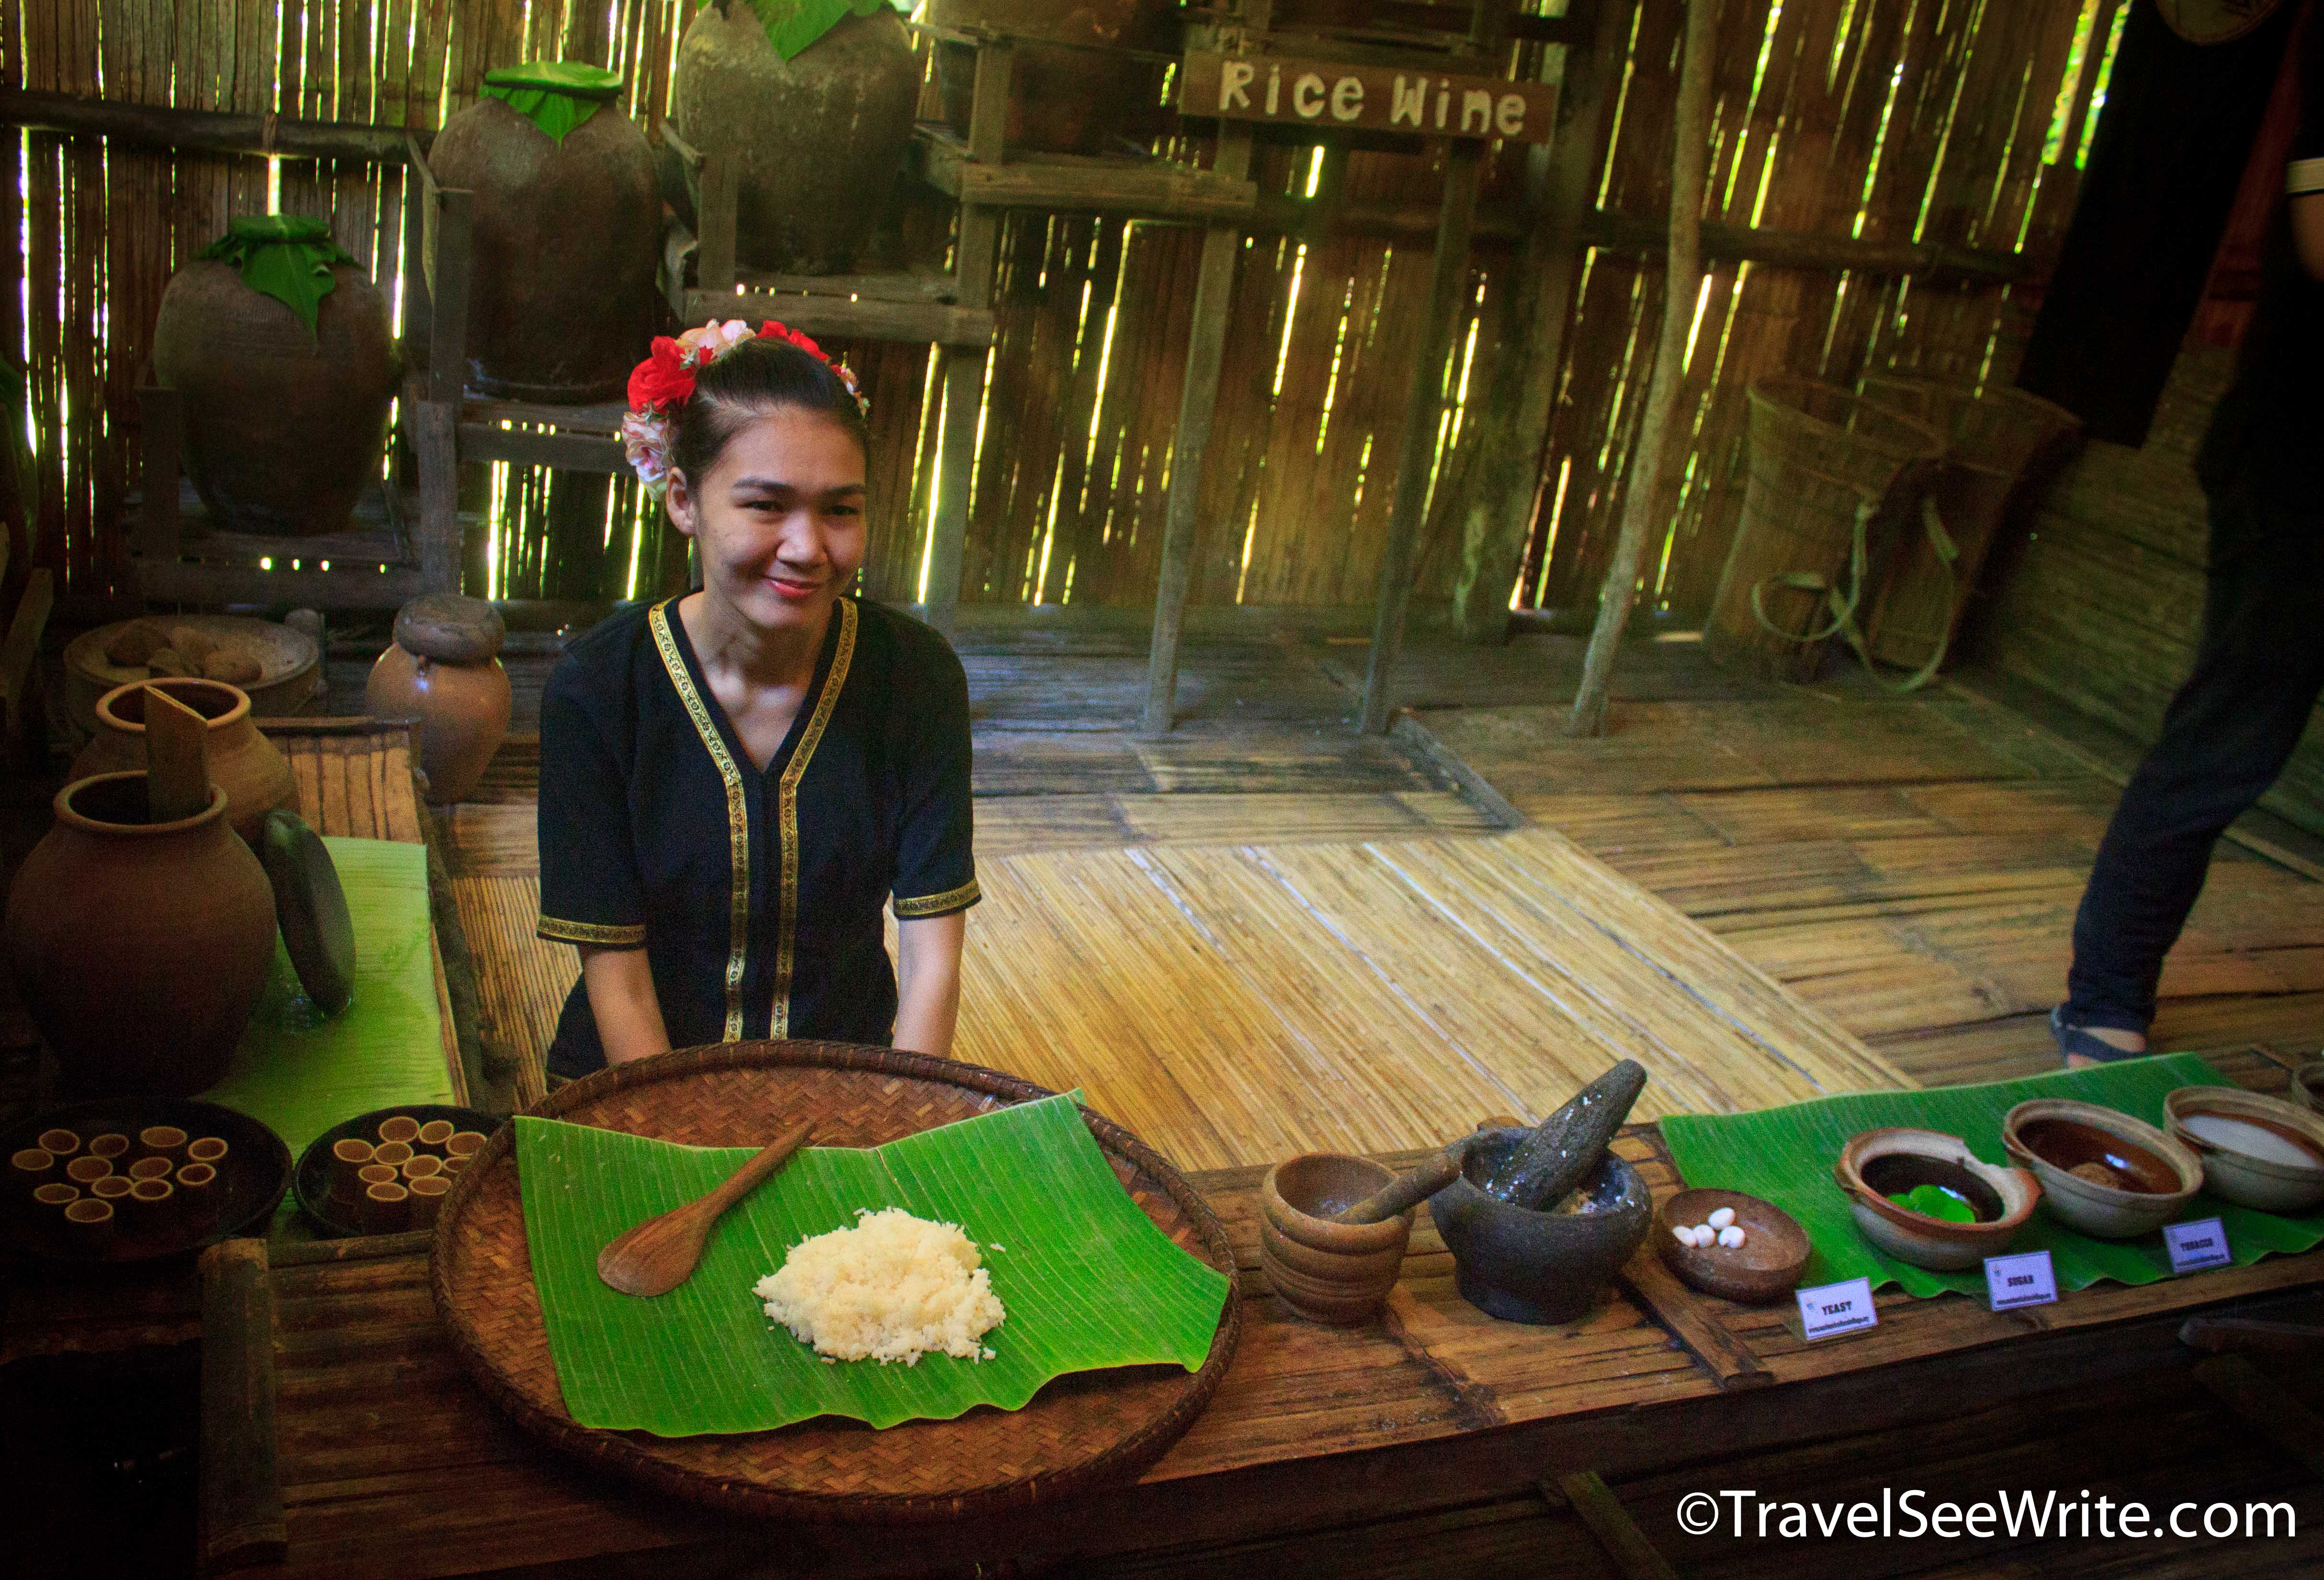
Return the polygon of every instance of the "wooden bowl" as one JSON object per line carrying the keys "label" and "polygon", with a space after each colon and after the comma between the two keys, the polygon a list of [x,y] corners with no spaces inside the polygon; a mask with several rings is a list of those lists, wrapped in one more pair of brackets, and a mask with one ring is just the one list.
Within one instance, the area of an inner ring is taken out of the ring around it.
{"label": "wooden bowl", "polygon": [[[281,717],[302,713],[324,692],[325,681],[318,644],[303,632],[269,621],[244,616],[189,614],[150,617],[161,625],[195,627],[217,638],[233,638],[253,651],[262,666],[261,679],[239,688],[249,696],[254,718]],[[96,733],[96,703],[105,694],[123,684],[152,677],[146,666],[117,666],[106,658],[106,650],[127,621],[94,629],[71,640],[64,649],[65,687],[69,712],[75,725],[86,734]]]}
{"label": "wooden bowl", "polygon": [[[1854,1200],[1854,1218],[1861,1233],[1880,1251],[1901,1261],[1934,1271],[1961,1271],[1976,1267],[1986,1257],[2000,1254],[2031,1216],[2043,1190],[2035,1177],[2024,1169],[1996,1167],[1978,1160],[1960,1137],[1917,1128],[1885,1127],[1860,1133],[1848,1141],[1833,1168],[1837,1182]],[[1959,1223],[1914,1211],[1888,1199],[1924,1183],[1938,1184],[1963,1195],[1978,1215],[1975,1222]]]}
{"label": "wooden bowl", "polygon": [[1354,1225],[1330,1222],[1329,1216],[1358,1202],[1395,1180],[1394,1171],[1367,1159],[1334,1153],[1309,1153],[1273,1166],[1261,1181],[1260,1261],[1278,1297],[1296,1314],[1318,1323],[1351,1327],[1370,1321],[1395,1284],[1406,1249],[1414,1212],[1410,1210],[1378,1224]]}
{"label": "wooden bowl", "polygon": [[[2164,1099],[2169,1134],[2200,1156],[2209,1190],[2232,1203],[2267,1212],[2300,1212],[2324,1202],[2324,1117],[2284,1100],[2234,1088],[2204,1086],[2178,1089]],[[2201,1114],[2256,1126],[2310,1157],[2312,1167],[2251,1154],[2197,1134],[2186,1126],[2186,1119]]]}
{"label": "wooden bowl", "polygon": [[[1806,1232],[1792,1217],[1770,1202],[1745,1193],[1713,1188],[1683,1189],[1659,1206],[1652,1238],[1661,1259],[1673,1274],[1694,1290],[1740,1303],[1763,1304],[1779,1300],[1798,1286],[1812,1248]],[[1732,1208],[1747,1239],[1742,1247],[1693,1247],[1678,1245],[1671,1232],[1675,1225],[1698,1226],[1720,1208]]]}
{"label": "wooden bowl", "polygon": [[2182,1217],[2188,1202],[2203,1186],[2201,1161],[2188,1147],[2130,1116],[2090,1103],[2060,1099],[2037,1099],[2015,1105],[2004,1117],[2001,1139],[2010,1157],[2041,1181],[2043,1209],[2070,1227],[2098,1238],[2123,1239],[2146,1234]]}

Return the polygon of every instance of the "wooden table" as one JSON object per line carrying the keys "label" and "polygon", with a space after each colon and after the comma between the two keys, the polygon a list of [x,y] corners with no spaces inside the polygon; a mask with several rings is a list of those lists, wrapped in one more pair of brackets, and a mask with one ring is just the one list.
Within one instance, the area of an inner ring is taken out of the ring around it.
{"label": "wooden table", "polygon": [[[250,1241],[210,1252],[204,1272],[218,1325],[207,1335],[205,1399],[226,1401],[205,1424],[206,1554],[218,1570],[350,1580],[465,1574],[739,1573],[841,1576],[1059,1557],[1097,1561],[1201,1538],[1221,1543],[1473,1502],[1589,1471],[1607,1478],[1830,1434],[1836,1420],[1863,1428],[1950,1419],[1975,1402],[2124,1376],[2170,1355],[2184,1313],[2229,1300],[2324,1286],[2324,1250],[2137,1288],[2102,1284],[2047,1307],[1998,1316],[1960,1296],[1920,1300],[1886,1293],[1874,1332],[1811,1346],[1793,1335],[1784,1308],[1749,1309],[1686,1291],[1643,1249],[1611,1300],[1583,1322],[1545,1329],[1494,1322],[1455,1292],[1451,1261],[1425,1211],[1384,1322],[1355,1332],[1318,1328],[1282,1312],[1257,1264],[1257,1168],[1193,1175],[1234,1242],[1246,1337],[1217,1398],[1184,1439],[1132,1485],[1002,1522],[897,1530],[755,1525],[703,1513],[585,1469],[519,1432],[475,1390],[439,1330],[429,1291],[425,1236],[294,1247],[272,1261]],[[1656,1128],[1633,1125],[1616,1143],[1663,1197],[1678,1185]],[[1641,1539],[1610,1494],[1590,1520]]]}

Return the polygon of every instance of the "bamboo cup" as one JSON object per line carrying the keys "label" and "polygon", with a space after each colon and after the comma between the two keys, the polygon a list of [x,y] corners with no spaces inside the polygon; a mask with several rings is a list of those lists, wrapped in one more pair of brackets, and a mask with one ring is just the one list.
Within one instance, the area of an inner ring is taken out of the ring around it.
{"label": "bamboo cup", "polygon": [[130,1150],[133,1144],[129,1136],[117,1131],[97,1134],[89,1140],[88,1149],[89,1155],[107,1159],[116,1159]]}
{"label": "bamboo cup", "polygon": [[410,1193],[401,1184],[383,1182],[369,1186],[364,1201],[359,1206],[358,1226],[367,1234],[398,1233],[409,1226],[410,1217]]}
{"label": "bamboo cup", "polygon": [[433,1226],[437,1221],[442,1200],[450,1189],[450,1178],[440,1174],[427,1175],[410,1180],[407,1187],[410,1199],[410,1226],[416,1229]]}
{"label": "bamboo cup", "polygon": [[78,1187],[60,1181],[51,1181],[35,1187],[32,1192],[32,1201],[44,1208],[61,1208],[80,1198],[82,1193]]}
{"label": "bamboo cup", "polygon": [[124,1174],[108,1174],[90,1182],[88,1193],[96,1199],[117,1202],[128,1198],[132,1192],[135,1182]]}
{"label": "bamboo cup", "polygon": [[486,1144],[487,1138],[484,1134],[472,1131],[456,1131],[445,1143],[447,1157],[469,1158],[480,1152]]}
{"label": "bamboo cup", "polygon": [[60,1158],[71,1155],[80,1151],[81,1138],[72,1130],[58,1127],[43,1131],[36,1140],[36,1146]]}
{"label": "bamboo cup", "polygon": [[126,1171],[132,1180],[164,1180],[174,1171],[175,1165],[168,1157],[156,1155],[139,1158],[131,1163]]}
{"label": "bamboo cup", "polygon": [[189,1142],[187,1148],[187,1161],[217,1167],[222,1165],[229,1152],[229,1144],[226,1140],[217,1137],[201,1137]]}
{"label": "bamboo cup", "polygon": [[75,1184],[85,1186],[98,1179],[111,1174],[113,1171],[111,1159],[82,1154],[67,1160],[64,1168],[65,1177]]}
{"label": "bamboo cup", "polygon": [[443,1160],[442,1177],[452,1178],[462,1172],[471,1161],[470,1156],[463,1154],[449,1154]]}
{"label": "bamboo cup", "polygon": [[11,1155],[9,1172],[12,1186],[17,1192],[29,1192],[42,1184],[54,1181],[61,1176],[56,1154],[42,1147],[31,1147],[19,1150]]}
{"label": "bamboo cup", "polygon": [[449,1138],[456,1133],[456,1128],[450,1121],[439,1119],[428,1122],[419,1127],[416,1138],[416,1145],[431,1152],[441,1153]]}
{"label": "bamboo cup", "polygon": [[174,1178],[181,1216],[189,1226],[204,1232],[215,1226],[222,1211],[224,1193],[217,1169],[207,1162],[189,1162],[179,1169]]}
{"label": "bamboo cup", "polygon": [[349,1136],[333,1144],[328,1197],[333,1203],[350,1208],[361,1199],[365,1183],[359,1176],[363,1169],[373,1164],[375,1149],[371,1142]]}
{"label": "bamboo cup", "polygon": [[187,1132],[178,1126],[161,1125],[147,1126],[138,1132],[137,1140],[140,1147],[144,1153],[170,1160],[172,1168],[181,1162],[189,1139]]}
{"label": "bamboo cup", "polygon": [[149,1178],[134,1180],[131,1191],[124,1202],[127,1214],[126,1229],[141,1237],[152,1238],[167,1236],[176,1226],[177,1210],[176,1191],[167,1178]]}
{"label": "bamboo cup", "polygon": [[401,1171],[403,1180],[408,1184],[414,1180],[442,1174],[445,1161],[439,1157],[424,1153],[414,1157],[401,1165]]}
{"label": "bamboo cup", "polygon": [[381,1142],[409,1144],[414,1142],[420,1133],[420,1122],[407,1115],[394,1115],[383,1121],[378,1128]]}
{"label": "bamboo cup", "polygon": [[90,1251],[101,1249],[112,1240],[115,1228],[115,1211],[112,1202],[91,1198],[76,1200],[65,1205],[62,1215],[69,1235],[78,1248]]}
{"label": "bamboo cup", "polygon": [[374,1150],[374,1161],[378,1163],[398,1168],[415,1155],[415,1151],[407,1141],[386,1141],[379,1144]]}

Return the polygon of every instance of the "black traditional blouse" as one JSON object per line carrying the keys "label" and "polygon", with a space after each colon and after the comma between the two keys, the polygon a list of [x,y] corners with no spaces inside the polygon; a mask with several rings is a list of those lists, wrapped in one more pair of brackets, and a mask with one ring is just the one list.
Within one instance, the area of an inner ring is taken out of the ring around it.
{"label": "black traditional blouse", "polygon": [[[645,948],[665,1024],[674,1048],[763,1036],[889,1043],[898,1000],[881,914],[890,899],[901,920],[943,915],[974,905],[968,694],[961,663],[935,630],[879,605],[844,597],[836,603],[811,684],[780,749],[761,772],[730,728],[670,602],[620,611],[569,646],[542,699],[539,827],[542,938],[581,944]],[[561,1015],[548,1062],[556,1073],[579,1076],[606,1062],[584,986],[576,984]]]}

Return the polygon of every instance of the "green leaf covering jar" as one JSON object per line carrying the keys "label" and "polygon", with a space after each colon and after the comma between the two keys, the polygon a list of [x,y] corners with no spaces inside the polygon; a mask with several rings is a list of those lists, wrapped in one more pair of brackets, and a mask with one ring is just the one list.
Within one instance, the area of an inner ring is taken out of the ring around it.
{"label": "green leaf covering jar", "polygon": [[578,61],[544,61],[487,71],[476,103],[448,119],[429,149],[429,166],[440,186],[472,191],[472,252],[465,379],[469,387],[495,397],[552,403],[588,403],[615,400],[653,332],[661,212],[650,152],[643,133],[619,106],[622,78],[615,72]]}
{"label": "green leaf covering jar", "polygon": [[154,330],[152,361],[156,381],[183,398],[182,464],[217,528],[271,536],[309,536],[345,530],[364,488],[378,477],[400,364],[386,300],[355,259],[336,245],[327,221],[304,215],[237,216],[219,241],[178,271],[164,291]]}
{"label": "green leaf covering jar", "polygon": [[[918,99],[919,70],[905,26],[883,0],[726,0],[698,11],[680,43],[672,81],[672,115],[681,136],[695,149],[738,160],[736,258],[749,266],[784,273],[846,273],[896,187]],[[699,212],[698,176],[689,172],[688,187]]]}

